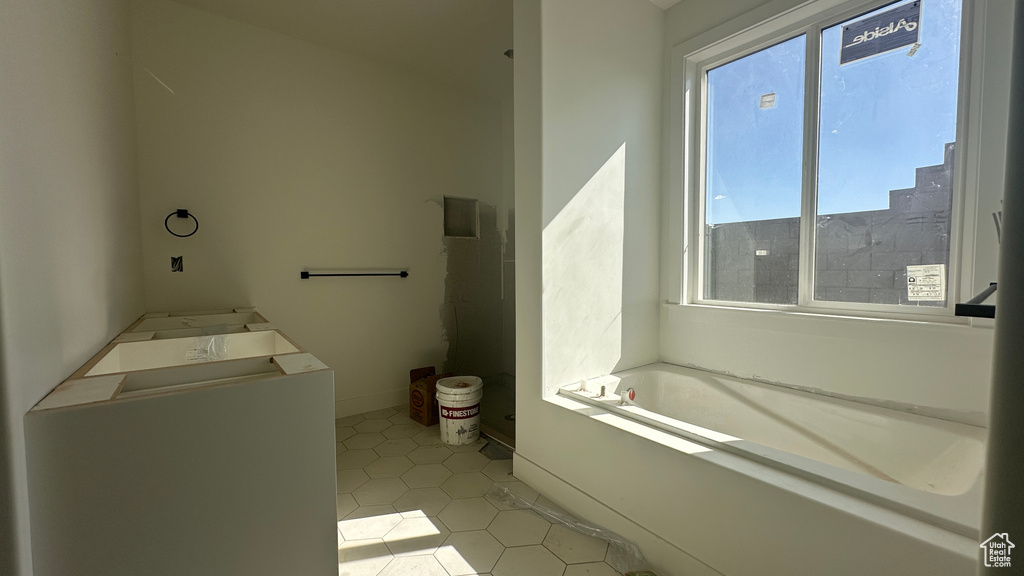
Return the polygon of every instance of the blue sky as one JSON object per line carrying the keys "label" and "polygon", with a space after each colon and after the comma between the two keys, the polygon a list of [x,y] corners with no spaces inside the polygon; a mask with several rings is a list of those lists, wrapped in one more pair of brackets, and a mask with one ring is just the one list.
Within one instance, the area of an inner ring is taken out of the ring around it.
{"label": "blue sky", "polygon": [[[908,58],[909,47],[839,66],[841,32],[839,24],[822,32],[820,121],[819,125],[818,214],[887,209],[889,190],[914,186],[914,168],[942,163],[944,144],[955,139],[960,13],[960,0],[922,0],[919,50]],[[805,40],[801,35],[708,72],[707,222],[712,224],[800,216]],[[775,108],[759,109],[761,94],[777,93]]]}

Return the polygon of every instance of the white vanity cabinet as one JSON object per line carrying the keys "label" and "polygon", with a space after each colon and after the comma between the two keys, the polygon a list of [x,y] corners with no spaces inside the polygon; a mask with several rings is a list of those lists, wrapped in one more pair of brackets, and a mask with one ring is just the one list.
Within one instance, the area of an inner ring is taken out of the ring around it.
{"label": "white vanity cabinet", "polygon": [[25,416],[34,568],[36,576],[99,575],[337,575],[337,550],[333,371],[277,330],[246,330],[218,335],[226,352],[213,358],[196,356],[197,336],[136,341],[119,337],[48,396]]}

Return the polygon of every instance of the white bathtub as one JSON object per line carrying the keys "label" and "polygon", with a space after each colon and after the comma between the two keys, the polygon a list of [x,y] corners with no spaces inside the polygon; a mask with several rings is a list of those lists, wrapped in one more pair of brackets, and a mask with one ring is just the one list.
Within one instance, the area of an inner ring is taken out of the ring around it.
{"label": "white bathtub", "polygon": [[[558,394],[601,408],[687,440],[759,462],[971,538],[978,538],[986,429],[913,414],[667,364],[654,364],[563,387]],[[635,405],[620,405],[620,393],[630,388],[636,390]]]}

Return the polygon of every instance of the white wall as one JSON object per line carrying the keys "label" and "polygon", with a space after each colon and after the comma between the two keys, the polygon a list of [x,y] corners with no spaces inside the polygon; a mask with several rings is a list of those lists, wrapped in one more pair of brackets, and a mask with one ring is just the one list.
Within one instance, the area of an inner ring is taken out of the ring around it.
{"label": "white wall", "polygon": [[657,359],[658,210],[659,206],[661,71],[663,12],[645,0],[547,0],[516,3],[516,107],[517,395],[517,451],[525,457],[571,477],[574,447],[550,441],[565,424],[567,415],[542,401],[545,393],[566,383],[652,362]]}
{"label": "white wall", "polygon": [[[696,36],[741,15],[770,2],[770,0],[733,0],[729,2],[720,2],[716,0],[682,0],[666,12],[666,21],[664,38],[667,49],[682,41]],[[786,0],[788,7],[794,7],[804,2],[800,0]]]}
{"label": "white wall", "polygon": [[[335,370],[339,416],[397,404],[407,396],[408,369],[443,363],[447,347],[441,327],[446,258],[442,251],[441,195],[472,197],[499,206],[502,189],[502,105],[376,63],[163,0],[136,0],[133,4],[133,37],[137,58],[174,91],[173,95],[148,75],[136,75],[142,225],[146,302],[148,310],[201,309],[253,305]],[[410,278],[346,278],[299,280],[299,272],[307,267],[324,269],[407,268]],[[203,225],[195,237],[177,240],[163,229],[163,218],[177,207],[193,211]],[[170,273],[169,258],[184,255],[184,273]]]}
{"label": "white wall", "polygon": [[[516,247],[517,405],[517,474],[529,462],[586,491],[615,465],[591,439],[581,417],[544,400],[545,392],[561,384],[651,362],[657,358],[658,217],[661,126],[663,12],[646,0],[517,0],[515,4]],[[585,517],[593,510],[575,509]]]}
{"label": "white wall", "polygon": [[28,522],[23,416],[37,402],[143,312],[131,62],[117,57],[131,58],[129,4],[123,0],[10,0],[0,4],[0,129],[4,143],[0,151],[0,315],[1,354],[0,391],[5,441],[0,459],[0,574],[31,574]]}
{"label": "white wall", "polygon": [[[664,361],[837,394],[897,405],[977,425],[985,424],[988,406],[993,324],[988,321],[943,325],[915,322],[870,320],[666,304],[662,310],[660,357]],[[980,2],[991,6],[986,19],[976,23],[975,36],[985,39],[966,67],[969,97],[976,106],[974,113],[960,119],[969,122],[963,149],[966,201],[962,207],[964,218],[961,289],[955,301],[965,301],[995,278],[996,241],[990,215],[999,205],[1004,167],[1007,52],[1006,2]],[[703,0],[684,0],[667,12],[666,53],[684,42],[710,42],[776,16],[800,3],[790,0],[726,3]],[[665,187],[662,244],[662,300],[677,303],[682,275],[683,245],[680,189],[669,175],[674,166],[665,166],[666,179],[671,183]],[[680,102],[672,101],[665,111],[667,118],[680,119],[681,99],[681,70],[670,70],[668,91]],[[678,138],[666,138],[669,162],[679,162]]]}
{"label": "white wall", "polygon": [[543,2],[543,128],[542,231],[543,236],[544,382],[548,388],[653,362],[657,359],[658,241],[661,121],[661,34],[663,13],[650,3],[637,0]]}

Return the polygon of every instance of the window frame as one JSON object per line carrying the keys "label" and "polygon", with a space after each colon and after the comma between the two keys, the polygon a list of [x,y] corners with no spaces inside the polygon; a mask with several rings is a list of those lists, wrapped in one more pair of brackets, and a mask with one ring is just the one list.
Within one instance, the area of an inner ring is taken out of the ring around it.
{"label": "window frame", "polygon": [[[959,300],[960,286],[972,284],[966,270],[970,266],[962,256],[971,252],[965,229],[965,200],[977,194],[966,187],[972,98],[977,90],[971,74],[975,12],[981,3],[961,0],[961,19],[956,131],[953,164],[953,182],[946,301],[945,307],[824,301],[814,299],[814,250],[816,221],[820,86],[821,32],[827,28],[897,2],[893,0],[817,0],[757,22],[759,9],[745,16],[752,24],[744,27],[742,21],[733,21],[733,25],[741,28],[734,33],[710,42],[702,36],[676,47],[673,53],[673,69],[682,71],[682,82],[673,86],[673,97],[678,96],[683,105],[676,113],[682,129],[679,147],[681,166],[670,169],[670,179],[679,178],[682,207],[682,248],[679,283],[670,282],[669,303],[715,307],[966,324],[966,319],[954,316],[955,303]],[[796,305],[753,302],[742,302],[704,298],[706,245],[705,230],[706,207],[707,113],[707,71],[801,35],[805,35],[804,112],[799,252],[798,301]],[[778,2],[772,2],[762,8],[770,11]]]}

